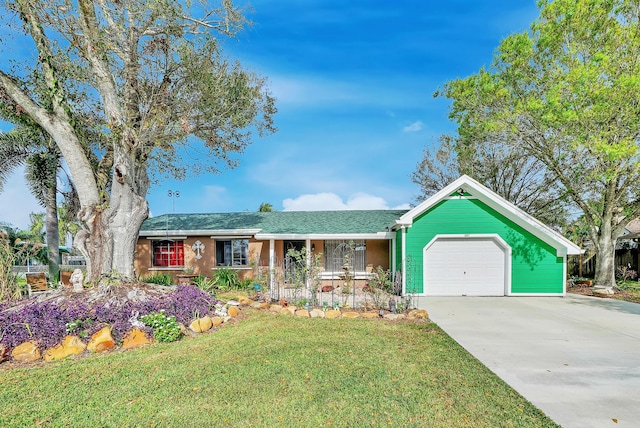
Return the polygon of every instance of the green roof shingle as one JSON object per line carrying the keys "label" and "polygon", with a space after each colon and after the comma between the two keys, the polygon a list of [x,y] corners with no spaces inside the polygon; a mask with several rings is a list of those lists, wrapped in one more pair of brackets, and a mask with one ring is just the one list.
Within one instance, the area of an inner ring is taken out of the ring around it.
{"label": "green roof shingle", "polygon": [[260,229],[259,233],[264,234],[366,234],[382,232],[387,232],[389,226],[408,210],[350,210],[348,211],[307,211],[261,212],[212,213],[194,214],[167,214],[147,219],[142,226],[140,234],[161,231],[211,231],[247,229]]}

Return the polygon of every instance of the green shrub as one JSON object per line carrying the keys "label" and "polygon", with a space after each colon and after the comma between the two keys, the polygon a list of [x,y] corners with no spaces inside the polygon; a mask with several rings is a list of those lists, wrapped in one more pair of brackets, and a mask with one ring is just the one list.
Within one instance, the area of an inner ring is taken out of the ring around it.
{"label": "green shrub", "polygon": [[393,282],[391,278],[391,272],[382,268],[381,266],[378,266],[370,275],[367,281],[367,284],[364,289],[370,298],[372,303],[375,308],[382,308],[387,306],[387,295],[393,291]]}
{"label": "green shrub", "polygon": [[222,291],[227,291],[231,290],[238,289],[240,283],[237,272],[236,270],[231,269],[224,267],[220,267],[214,271],[212,278],[215,282],[217,284],[217,288]]}
{"label": "green shrub", "polygon": [[202,290],[213,294],[217,288],[218,284],[217,280],[218,281],[217,277],[208,278],[203,275],[198,275],[197,277],[193,278],[193,282],[198,288]]}
{"label": "green shrub", "polygon": [[69,334],[75,335],[81,338],[85,338],[89,336],[88,329],[93,325],[93,321],[90,317],[85,319],[78,319],[70,322],[66,324],[66,332]]}
{"label": "green shrub", "polygon": [[153,312],[143,316],[139,319],[146,325],[153,328],[153,334],[155,339],[160,342],[172,342],[180,339],[182,333],[175,316],[167,316],[163,309],[158,312]]}
{"label": "green shrub", "polygon": [[249,278],[240,281],[238,287],[241,290],[253,290],[254,280]]}
{"label": "green shrub", "polygon": [[155,273],[142,278],[141,277],[141,281],[148,283],[156,284],[166,286],[171,286],[173,283],[171,276],[169,274]]}

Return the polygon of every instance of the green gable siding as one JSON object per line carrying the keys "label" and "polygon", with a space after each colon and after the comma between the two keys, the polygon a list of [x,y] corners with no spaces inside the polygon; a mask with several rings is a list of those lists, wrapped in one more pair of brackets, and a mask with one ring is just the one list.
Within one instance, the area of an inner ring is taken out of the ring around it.
{"label": "green gable siding", "polygon": [[406,247],[408,264],[407,269],[407,291],[423,293],[423,249],[437,234],[497,234],[512,248],[511,293],[562,293],[564,280],[563,257],[557,257],[555,249],[519,226],[476,199],[451,199],[442,201],[415,219],[412,226],[407,229],[407,242]]}

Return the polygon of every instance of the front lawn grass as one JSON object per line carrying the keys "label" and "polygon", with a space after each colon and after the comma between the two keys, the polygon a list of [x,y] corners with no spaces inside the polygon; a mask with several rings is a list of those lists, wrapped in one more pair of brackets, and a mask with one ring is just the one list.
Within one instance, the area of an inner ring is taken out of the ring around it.
{"label": "front lawn grass", "polygon": [[38,366],[0,370],[0,426],[208,426],[315,427],[319,426],[514,427],[556,426],[553,422],[470,355],[434,324],[396,323],[379,320],[340,319],[303,319],[248,310],[249,316],[237,323],[226,325],[217,332],[166,344],[155,344],[143,349],[64,361]]}

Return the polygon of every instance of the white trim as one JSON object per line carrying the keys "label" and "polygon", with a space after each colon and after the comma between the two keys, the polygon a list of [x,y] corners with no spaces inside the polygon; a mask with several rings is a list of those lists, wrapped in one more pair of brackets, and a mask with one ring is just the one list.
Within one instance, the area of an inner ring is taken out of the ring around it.
{"label": "white trim", "polygon": [[402,230],[401,234],[402,238],[401,244],[402,260],[402,295],[406,295],[406,265],[407,267],[406,260],[406,227],[402,226]]}
{"label": "white trim", "polygon": [[504,268],[503,291],[503,296],[507,296],[511,295],[511,290],[512,284],[511,280],[512,268],[512,248],[504,241],[500,235],[496,234],[437,234],[422,248],[422,268],[423,294],[428,295],[427,290],[426,277],[425,273],[427,260],[425,256],[426,252],[434,243],[440,239],[452,239],[463,240],[467,239],[482,240],[492,240],[498,244],[504,251]]}
{"label": "white trim", "polygon": [[565,254],[580,254],[580,248],[572,242],[528,214],[467,175],[463,175],[459,178],[426,200],[403,215],[396,222],[395,226],[409,226],[413,224],[414,219],[441,201],[447,199],[470,199],[470,196],[450,197],[460,187],[485,204],[556,249],[556,254],[559,258]]}
{"label": "white trim", "polygon": [[[511,294],[503,296],[502,297],[567,297],[560,293],[511,293]],[[410,296],[421,297],[448,297],[446,296],[431,296],[424,293],[414,293]],[[472,299],[473,298],[496,297],[500,297],[502,296],[459,296],[464,297]]]}
{"label": "white trim", "polygon": [[275,242],[272,238],[269,242],[269,267],[270,291],[272,296],[274,295],[275,273]]}
{"label": "white trim", "polygon": [[237,235],[231,235],[225,236],[219,235],[221,236],[210,236],[211,239],[215,241],[219,241],[238,240],[249,239],[253,238],[251,236]]}
{"label": "white trim", "polygon": [[[197,236],[215,235],[234,236],[243,235],[252,236],[260,232],[263,229],[258,229],[214,230],[184,230],[169,230],[169,233],[178,235]],[[138,235],[142,237],[162,237],[167,235],[167,230],[162,230],[146,231],[142,230]]]}
{"label": "white trim", "polygon": [[449,196],[442,199],[445,200],[460,200],[458,199],[473,200],[478,199],[477,197],[468,195],[465,195],[461,196]]}
{"label": "white trim", "polygon": [[[307,272],[310,270],[311,262],[311,241],[310,239],[306,239],[305,244],[306,260],[305,260]],[[310,287],[310,275],[306,275],[306,284],[307,291]]]}
{"label": "white trim", "polygon": [[567,272],[568,265],[567,262],[567,256],[566,254],[562,257],[564,258],[563,263],[563,278],[562,276],[563,282],[563,288],[562,295],[563,297],[566,295],[567,277],[568,279]]}
{"label": "white trim", "polygon": [[178,266],[174,267],[152,267],[146,269],[149,271],[184,271],[185,266]]}
{"label": "white trim", "polygon": [[[359,239],[366,240],[386,240],[390,239],[394,236],[394,232],[356,233],[324,234],[301,234],[291,233],[287,234],[265,233],[259,233],[260,229],[245,229],[241,230],[169,230],[169,238],[173,238],[174,234],[179,235],[184,239],[188,236],[210,236],[211,239],[248,239],[253,238],[257,240],[268,240],[272,239],[281,240],[347,240],[351,239],[355,240]],[[167,231],[141,231],[139,236],[149,239],[166,239],[167,235]]]}
{"label": "white trim", "polygon": [[188,236],[170,236],[172,235],[167,236],[166,233],[161,236],[155,237],[147,237],[148,240],[153,241],[174,240],[186,240]]}
{"label": "white trim", "polygon": [[269,234],[267,233],[263,234],[259,233],[255,235],[255,240],[267,240],[271,239],[282,240],[358,240],[388,240],[393,236],[393,232],[379,232],[375,233],[365,233],[357,234],[359,233],[345,234]]}
{"label": "white trim", "polygon": [[392,280],[395,281],[395,273],[397,270],[397,265],[396,244],[396,238],[394,233],[394,237],[389,241],[391,246],[390,250],[391,258]]}
{"label": "white trim", "polygon": [[[322,271],[318,274],[322,280],[329,280],[333,279],[336,280],[340,279],[341,272],[326,271]],[[354,274],[353,279],[359,279],[357,280],[366,279],[364,280],[371,278],[371,273],[364,271],[356,271],[352,273]]]}
{"label": "white trim", "polygon": [[565,296],[561,293],[513,293],[507,296],[508,297],[563,297]]}

